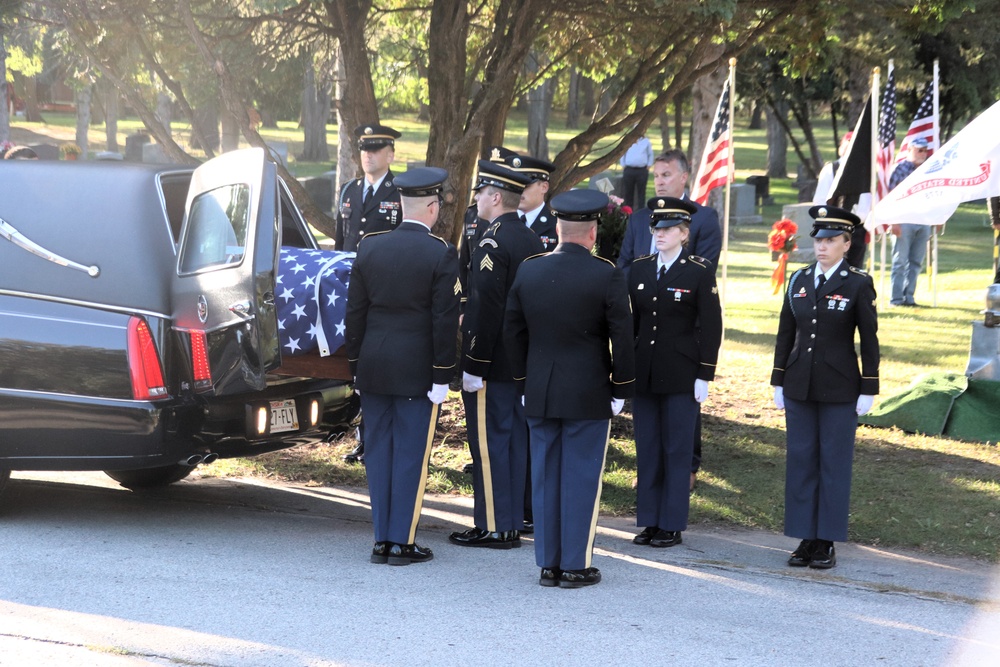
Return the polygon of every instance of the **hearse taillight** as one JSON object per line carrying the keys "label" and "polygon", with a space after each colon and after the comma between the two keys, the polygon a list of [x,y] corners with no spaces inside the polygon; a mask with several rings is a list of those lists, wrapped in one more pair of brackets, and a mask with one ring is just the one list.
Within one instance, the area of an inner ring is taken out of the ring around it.
{"label": "hearse taillight", "polygon": [[196,391],[210,388],[212,385],[211,370],[208,358],[207,345],[207,334],[203,331],[193,331],[190,333],[191,339],[191,345],[194,387]]}
{"label": "hearse taillight", "polygon": [[163,378],[163,373],[156,346],[147,323],[142,317],[132,316],[129,321],[127,346],[130,374],[134,399],[145,400],[167,397],[167,391]]}

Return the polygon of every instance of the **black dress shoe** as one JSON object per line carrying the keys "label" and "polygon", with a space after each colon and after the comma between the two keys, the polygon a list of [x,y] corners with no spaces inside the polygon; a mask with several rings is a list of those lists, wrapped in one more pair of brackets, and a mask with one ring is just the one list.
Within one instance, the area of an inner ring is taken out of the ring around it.
{"label": "black dress shoe", "polygon": [[461,541],[480,536],[482,534],[488,532],[483,529],[473,526],[473,527],[464,531],[458,531],[454,532],[449,535],[449,541],[456,543],[461,543]]}
{"label": "black dress shoe", "polygon": [[546,587],[556,587],[560,585],[560,579],[563,572],[557,568],[541,568],[541,572],[539,582],[540,585]]}
{"label": "black dress shoe", "polygon": [[519,548],[521,544],[519,532],[515,530],[511,531],[489,531],[476,528],[474,533],[454,533],[449,536],[449,541],[457,545],[463,546],[499,549],[506,549]]}
{"label": "black dress shoe", "polygon": [[601,574],[598,568],[593,567],[582,570],[566,570],[561,573],[559,582],[559,586],[563,588],[578,588],[598,584],[601,580]]}
{"label": "black dress shoe", "polygon": [[529,534],[534,534],[534,523],[528,519],[524,519],[520,533]]}
{"label": "black dress shoe", "polygon": [[414,543],[406,545],[392,544],[388,553],[388,557],[387,561],[389,565],[408,565],[412,563],[416,563],[425,562],[433,559],[433,552],[428,548],[422,547]]}
{"label": "black dress shoe", "polygon": [[649,542],[649,546],[660,548],[671,547],[682,543],[682,535],[681,531],[673,531],[659,530],[652,537]]}
{"label": "black dress shoe", "polygon": [[364,441],[359,441],[355,448],[349,453],[343,456],[343,461],[350,463],[362,463],[364,459]]}
{"label": "black dress shoe", "polygon": [[376,564],[387,564],[389,552],[393,544],[389,542],[376,542],[373,548],[370,561]]}
{"label": "black dress shoe", "polygon": [[644,529],[633,538],[633,543],[639,545],[649,545],[652,539],[659,531],[658,527],[652,526]]}
{"label": "black dress shoe", "polygon": [[816,540],[806,539],[801,541],[799,545],[792,553],[788,561],[788,566],[799,567],[808,566],[812,560],[816,545]]}
{"label": "black dress shoe", "polygon": [[463,466],[462,472],[466,474],[472,474],[474,470],[475,464],[473,463],[468,463]]}
{"label": "black dress shoe", "polygon": [[817,542],[809,567],[817,569],[828,569],[836,566],[836,555],[833,542],[824,540],[817,540]]}

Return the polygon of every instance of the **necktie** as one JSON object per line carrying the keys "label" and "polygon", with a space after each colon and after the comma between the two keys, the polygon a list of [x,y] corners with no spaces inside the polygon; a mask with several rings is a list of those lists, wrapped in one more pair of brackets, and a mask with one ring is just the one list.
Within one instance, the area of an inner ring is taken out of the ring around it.
{"label": "necktie", "polygon": [[666,266],[661,266],[658,273],[657,282],[660,286],[663,282],[665,274],[667,269]]}
{"label": "necktie", "polygon": [[821,289],[825,283],[827,279],[825,274],[821,274],[818,276],[817,291]]}
{"label": "necktie", "polygon": [[363,203],[367,203],[373,195],[373,188],[371,184],[369,184],[366,189],[364,193],[363,199]]}
{"label": "necktie", "polygon": [[527,222],[526,217],[524,214],[520,213],[518,215],[519,219],[522,223],[526,223]]}

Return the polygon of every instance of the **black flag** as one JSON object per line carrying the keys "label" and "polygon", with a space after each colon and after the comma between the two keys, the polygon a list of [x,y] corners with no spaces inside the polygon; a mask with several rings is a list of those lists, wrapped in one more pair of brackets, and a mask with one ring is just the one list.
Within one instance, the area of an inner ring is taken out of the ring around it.
{"label": "black flag", "polygon": [[872,138],[872,100],[869,96],[862,114],[856,125],[847,153],[841,157],[827,203],[831,205],[850,210],[858,201],[859,195],[871,192]]}

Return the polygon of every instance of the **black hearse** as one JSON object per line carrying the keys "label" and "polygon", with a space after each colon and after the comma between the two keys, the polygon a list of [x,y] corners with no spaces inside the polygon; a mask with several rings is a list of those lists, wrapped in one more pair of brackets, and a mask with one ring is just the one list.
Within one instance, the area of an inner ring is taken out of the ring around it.
{"label": "black hearse", "polygon": [[224,154],[196,168],[111,162],[0,161],[0,488],[13,470],[102,470],[127,488],[162,485],[182,479],[199,463],[277,450],[344,431],[357,414],[357,401],[348,382],[334,374],[309,375],[310,366],[299,361],[294,375],[282,374],[275,305],[275,280],[279,245],[314,248],[318,246],[264,150],[254,148]]}

